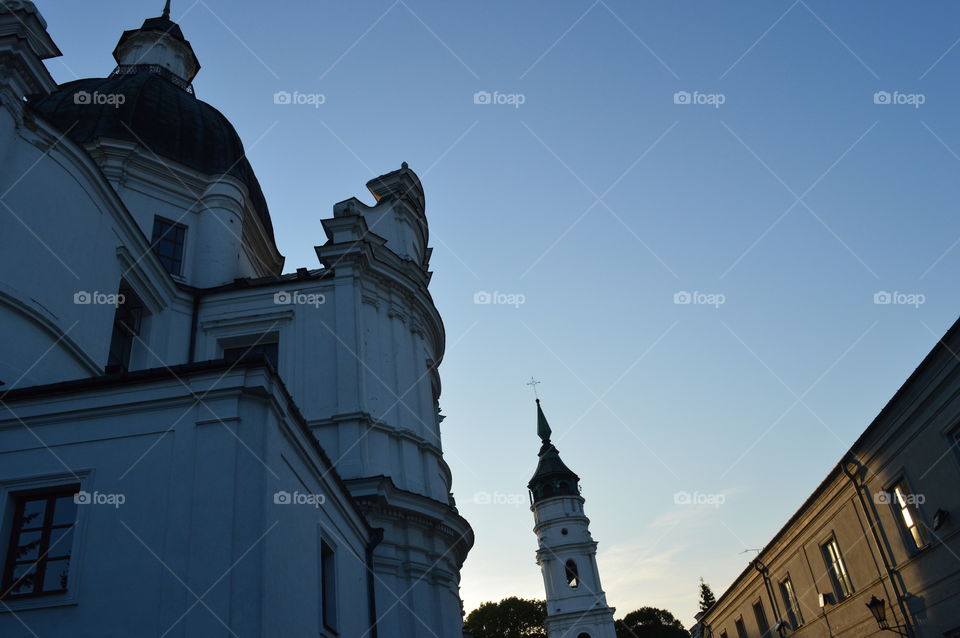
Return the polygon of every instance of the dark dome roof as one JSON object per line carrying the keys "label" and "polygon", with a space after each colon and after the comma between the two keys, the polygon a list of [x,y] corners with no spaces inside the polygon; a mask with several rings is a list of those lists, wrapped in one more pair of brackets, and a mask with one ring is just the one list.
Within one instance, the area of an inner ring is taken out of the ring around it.
{"label": "dark dome roof", "polygon": [[[110,138],[128,141],[145,146],[159,157],[174,161],[206,174],[229,174],[247,185],[253,205],[269,235],[273,239],[273,230],[268,208],[258,181],[251,166],[245,156],[242,142],[231,124],[219,111],[157,73],[143,69],[135,74],[103,78],[82,79],[62,84],[51,94],[32,99],[30,103],[33,109],[67,134],[70,139],[81,145],[99,138]],[[78,103],[73,96],[80,91],[103,94],[123,94],[125,98],[123,105]]]}
{"label": "dark dome roof", "polygon": [[551,442],[545,442],[540,450],[538,466],[528,485],[528,489],[532,492],[534,502],[557,496],[579,496],[579,477],[567,467],[560,457],[557,449]]}

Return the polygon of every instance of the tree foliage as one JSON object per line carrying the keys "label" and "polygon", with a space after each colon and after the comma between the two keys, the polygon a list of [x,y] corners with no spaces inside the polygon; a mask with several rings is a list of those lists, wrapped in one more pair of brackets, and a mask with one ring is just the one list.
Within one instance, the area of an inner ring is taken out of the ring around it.
{"label": "tree foliage", "polygon": [[622,619],[616,621],[617,638],[689,638],[689,634],[680,622],[667,610],[651,607],[643,607],[625,615]]}
{"label": "tree foliage", "polygon": [[699,592],[700,596],[699,607],[700,612],[705,612],[711,608],[715,604],[716,600],[714,595],[709,585],[705,583],[702,577],[700,577]]}
{"label": "tree foliage", "polygon": [[546,604],[544,600],[524,599],[516,597],[510,597],[497,602],[485,602],[467,616],[464,626],[465,631],[469,632],[476,638],[546,638],[544,627],[546,615]]}
{"label": "tree foliage", "polygon": [[[475,638],[545,638],[546,602],[541,600],[510,597],[497,602],[485,602],[467,616],[463,629]],[[617,638],[690,638],[689,634],[678,619],[667,610],[651,607],[642,607],[615,621]]]}

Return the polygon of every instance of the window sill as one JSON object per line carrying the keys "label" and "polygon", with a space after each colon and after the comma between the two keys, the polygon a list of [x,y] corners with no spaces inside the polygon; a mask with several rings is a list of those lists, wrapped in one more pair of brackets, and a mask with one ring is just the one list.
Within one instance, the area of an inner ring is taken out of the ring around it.
{"label": "window sill", "polygon": [[78,604],[77,598],[75,593],[67,592],[62,594],[42,595],[21,598],[5,599],[0,599],[0,614],[14,612],[36,609],[74,605]]}

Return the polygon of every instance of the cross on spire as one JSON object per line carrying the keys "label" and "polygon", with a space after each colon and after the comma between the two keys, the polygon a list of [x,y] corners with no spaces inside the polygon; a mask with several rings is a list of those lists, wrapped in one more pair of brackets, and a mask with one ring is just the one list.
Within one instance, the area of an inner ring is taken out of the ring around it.
{"label": "cross on spire", "polygon": [[536,386],[542,382],[537,380],[531,375],[530,381],[525,384],[531,386],[535,395],[535,399],[538,401],[539,399]]}

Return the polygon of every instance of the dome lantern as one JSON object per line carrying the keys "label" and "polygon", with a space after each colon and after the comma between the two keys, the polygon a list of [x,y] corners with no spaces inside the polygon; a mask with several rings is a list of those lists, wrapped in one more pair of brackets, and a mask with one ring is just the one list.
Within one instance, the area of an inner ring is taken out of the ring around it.
{"label": "dome lantern", "polygon": [[173,76],[184,89],[188,87],[200,69],[200,64],[190,44],[185,38],[178,24],[170,20],[170,2],[167,0],[160,17],[146,19],[139,29],[128,30],[123,33],[113,53],[118,66],[113,74],[120,75],[131,74],[143,69],[149,69]]}

